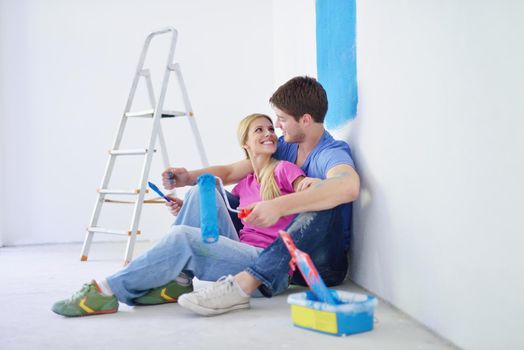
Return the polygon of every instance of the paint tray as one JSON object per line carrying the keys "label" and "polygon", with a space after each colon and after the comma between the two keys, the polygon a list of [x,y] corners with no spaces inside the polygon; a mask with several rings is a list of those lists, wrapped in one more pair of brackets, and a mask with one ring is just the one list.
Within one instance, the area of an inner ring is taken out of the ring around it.
{"label": "paint tray", "polygon": [[373,330],[374,310],[377,304],[377,299],[369,295],[340,291],[330,289],[329,291],[339,303],[337,305],[333,305],[319,301],[311,291],[289,295],[287,301],[291,306],[291,313],[293,324],[298,327],[339,336],[344,336]]}

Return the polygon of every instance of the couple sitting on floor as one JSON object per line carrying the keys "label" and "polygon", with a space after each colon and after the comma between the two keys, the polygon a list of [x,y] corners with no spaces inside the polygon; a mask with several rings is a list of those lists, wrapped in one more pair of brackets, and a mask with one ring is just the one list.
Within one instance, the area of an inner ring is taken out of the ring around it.
{"label": "couple sitting on floor", "polygon": [[[217,190],[219,240],[215,243],[203,243],[200,230],[199,193],[195,187],[188,192],[184,201],[176,198],[167,204],[171,213],[177,216],[175,222],[163,239],[120,271],[104,279],[88,283],[69,299],[57,302],[51,308],[55,313],[70,317],[117,312],[119,301],[131,305],[145,305],[177,302],[183,307],[202,315],[217,315],[233,310],[249,307],[250,296],[260,293],[267,297],[283,292],[290,283],[306,285],[300,275],[289,275],[289,253],[277,232],[285,229],[291,236],[298,248],[309,254],[327,285],[332,286],[343,282],[348,268],[347,257],[352,203],[359,193],[359,177],[355,170],[349,147],[345,142],[336,140],[324,129],[324,118],[327,111],[327,98],[325,90],[314,78],[296,77],[279,87],[269,100],[276,114],[276,126],[282,130],[283,135],[277,139],[271,118],[262,114],[251,114],[240,122],[238,129],[239,142],[248,158],[232,164],[191,171],[181,168],[168,168],[162,174],[164,188],[169,189],[195,184],[198,176],[207,172],[221,178],[224,184],[236,184],[228,198],[232,207],[251,209],[251,213],[243,219],[239,230],[234,216],[229,213],[221,196]],[[193,291],[191,277],[215,282],[206,287]]]}

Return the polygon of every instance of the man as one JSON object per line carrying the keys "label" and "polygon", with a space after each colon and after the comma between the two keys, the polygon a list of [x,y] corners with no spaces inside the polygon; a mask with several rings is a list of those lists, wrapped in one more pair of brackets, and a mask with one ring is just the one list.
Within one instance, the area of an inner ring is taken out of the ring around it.
{"label": "man", "polygon": [[[351,214],[351,202],[357,198],[359,191],[359,176],[355,170],[349,147],[345,142],[334,140],[324,127],[324,118],[327,111],[327,98],[325,90],[315,79],[307,77],[295,77],[280,87],[269,100],[277,117],[275,126],[283,131],[275,157],[295,163],[303,169],[307,176],[296,193],[257,203],[251,207],[252,211],[244,220],[251,225],[265,227],[274,224],[280,217],[300,213],[287,229],[298,248],[308,253],[328,286],[340,284],[344,280],[347,270],[347,251],[349,243],[349,229]],[[266,248],[251,266],[234,276],[227,276],[208,287],[180,296],[178,300],[180,305],[202,315],[216,315],[237,309],[249,307],[249,298],[258,288],[264,296],[269,297],[286,289],[288,285],[282,283],[288,273],[290,256],[282,240],[278,238],[273,244]],[[217,166],[189,172],[182,168],[168,168],[163,174],[163,184],[168,189],[194,184],[200,174],[210,172],[222,178],[225,183],[235,183],[252,171],[248,159],[226,166]],[[293,276],[293,282],[305,285],[300,276]],[[172,207],[172,212],[177,213],[179,202]]]}

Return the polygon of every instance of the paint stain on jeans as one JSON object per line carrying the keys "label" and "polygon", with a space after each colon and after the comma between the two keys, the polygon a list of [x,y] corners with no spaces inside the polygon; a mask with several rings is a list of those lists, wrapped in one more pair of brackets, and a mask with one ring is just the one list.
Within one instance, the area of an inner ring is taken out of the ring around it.
{"label": "paint stain on jeans", "polygon": [[299,231],[303,232],[304,230],[308,229],[311,223],[317,215],[317,213],[315,212],[306,212],[308,213],[303,213],[298,215],[292,223],[290,227],[288,228],[288,232],[295,232]]}

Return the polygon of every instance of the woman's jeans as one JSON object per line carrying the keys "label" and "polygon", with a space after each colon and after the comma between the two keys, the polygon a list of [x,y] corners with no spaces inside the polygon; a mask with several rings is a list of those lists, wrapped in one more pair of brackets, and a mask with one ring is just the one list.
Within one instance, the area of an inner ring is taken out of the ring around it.
{"label": "woman's jeans", "polygon": [[[224,275],[235,274],[244,270],[255,262],[263,249],[246,244],[240,242],[235,228],[220,194],[216,192],[218,212],[218,224],[220,236],[218,241],[214,243],[204,243],[201,238],[199,196],[198,187],[195,186],[187,193],[184,204],[174,223],[167,234],[154,246],[146,252],[132,261],[126,268],[107,278],[110,287],[119,300],[129,305],[133,305],[133,300],[145,294],[151,289],[161,286],[173,280],[182,272],[191,277],[196,277],[202,280],[215,281]],[[284,291],[288,285],[287,271],[281,276],[275,276],[272,286],[274,294]]]}

